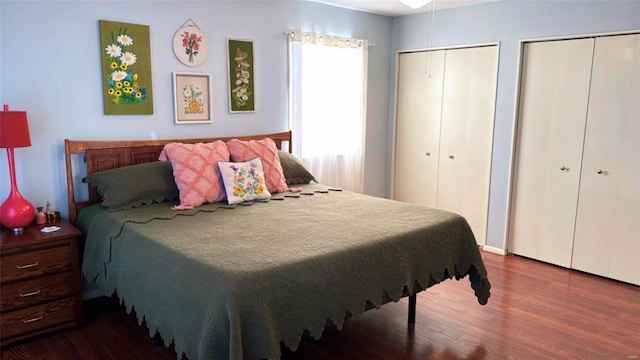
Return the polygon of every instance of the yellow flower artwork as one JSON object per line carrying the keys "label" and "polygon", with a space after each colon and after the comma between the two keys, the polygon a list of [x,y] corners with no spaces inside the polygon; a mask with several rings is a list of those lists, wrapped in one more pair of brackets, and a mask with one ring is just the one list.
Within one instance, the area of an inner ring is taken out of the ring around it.
{"label": "yellow flower artwork", "polygon": [[102,49],[102,60],[104,107],[105,114],[153,114],[151,71],[149,36],[149,27],[145,25],[140,25],[100,20],[99,24],[100,30],[100,42]]}

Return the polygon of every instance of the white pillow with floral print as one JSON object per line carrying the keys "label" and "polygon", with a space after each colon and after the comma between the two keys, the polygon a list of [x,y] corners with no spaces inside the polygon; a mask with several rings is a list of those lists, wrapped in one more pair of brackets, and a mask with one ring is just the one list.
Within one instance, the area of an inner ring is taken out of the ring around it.
{"label": "white pillow with floral print", "polygon": [[229,204],[235,204],[253,200],[263,200],[270,199],[271,195],[266,185],[262,161],[259,157],[245,162],[231,162],[219,161],[218,165],[225,189],[227,200]]}

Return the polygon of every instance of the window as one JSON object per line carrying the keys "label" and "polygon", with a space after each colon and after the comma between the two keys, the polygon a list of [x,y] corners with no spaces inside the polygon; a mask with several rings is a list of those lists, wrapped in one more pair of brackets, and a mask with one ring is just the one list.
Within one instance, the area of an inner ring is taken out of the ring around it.
{"label": "window", "polygon": [[293,31],[289,37],[289,102],[290,124],[293,135],[294,154],[303,160],[319,182],[326,185],[340,187],[350,191],[362,192],[364,181],[364,158],[366,110],[367,60],[368,44],[366,40],[348,39],[333,36]]}

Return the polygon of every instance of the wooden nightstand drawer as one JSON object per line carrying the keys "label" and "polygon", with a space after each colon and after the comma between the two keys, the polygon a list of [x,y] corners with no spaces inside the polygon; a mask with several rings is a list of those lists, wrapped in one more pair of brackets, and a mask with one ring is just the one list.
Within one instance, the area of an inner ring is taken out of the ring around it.
{"label": "wooden nightstand drawer", "polygon": [[69,272],[60,274],[11,284],[2,287],[2,291],[0,294],[0,312],[4,312],[22,308],[49,300],[70,297],[74,293],[72,273]]}
{"label": "wooden nightstand drawer", "polygon": [[32,224],[24,228],[22,232],[14,233],[3,227],[0,233],[0,347],[34,336],[57,330],[68,329],[82,324],[82,304],[79,262],[77,251],[77,239],[82,233],[71,224],[63,219],[53,224],[60,228],[52,232],[42,232],[43,225]]}
{"label": "wooden nightstand drawer", "polygon": [[3,256],[0,265],[0,282],[2,283],[26,279],[30,278],[69,270],[72,266],[71,250],[69,246],[60,246],[51,248],[8,256]]}
{"label": "wooden nightstand drawer", "polygon": [[2,315],[1,330],[3,340],[19,335],[33,333],[50,327],[63,325],[76,321],[76,316],[74,298],[70,298],[62,300],[8,313]]}

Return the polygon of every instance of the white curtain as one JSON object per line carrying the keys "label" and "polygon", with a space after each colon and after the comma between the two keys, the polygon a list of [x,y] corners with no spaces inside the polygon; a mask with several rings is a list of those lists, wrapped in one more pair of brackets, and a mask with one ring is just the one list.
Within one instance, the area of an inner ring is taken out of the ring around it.
{"label": "white curtain", "polygon": [[364,40],[342,38],[329,35],[293,31],[288,34],[289,44],[289,114],[292,133],[293,153],[304,161],[311,172],[321,184],[338,187],[355,192],[363,192],[364,178],[364,162],[368,42]]}

